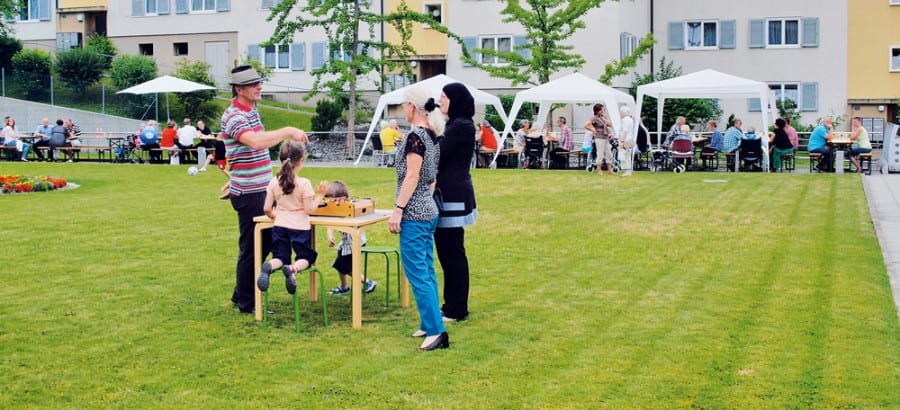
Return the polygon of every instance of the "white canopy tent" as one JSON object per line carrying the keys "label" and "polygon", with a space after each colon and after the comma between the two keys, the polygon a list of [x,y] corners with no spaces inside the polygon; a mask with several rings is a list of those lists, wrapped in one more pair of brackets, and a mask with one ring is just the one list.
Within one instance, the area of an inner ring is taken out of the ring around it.
{"label": "white canopy tent", "polygon": [[[760,102],[762,122],[761,135],[763,153],[768,152],[768,141],[767,132],[769,125],[774,122],[776,105],[774,94],[766,83],[743,78],[723,73],[710,69],[706,69],[678,77],[649,84],[638,86],[637,91],[637,109],[636,118],[640,118],[643,98],[645,95],[657,98],[657,135],[662,136],[662,116],[665,99],[670,98],[758,98]],[[768,171],[768,155],[763,155],[763,167]],[[657,144],[661,143],[662,138],[658,137]],[[739,161],[735,160],[736,169]]]}
{"label": "white canopy tent", "polygon": [[[144,94],[151,94],[166,93],[166,110],[167,120],[170,119],[168,97],[168,93],[172,92],[179,93],[184,93],[205,90],[215,90],[216,88],[211,86],[167,75],[162,76],[145,82],[120,91],[116,94],[121,94],[126,93],[139,95]],[[157,96],[157,109],[158,107],[158,94]]]}
{"label": "white canopy tent", "polygon": [[[634,113],[635,101],[631,95],[615,89],[579,73],[573,73],[568,75],[517,93],[509,114],[509,118],[515,118],[524,102],[534,102],[539,104],[539,111],[532,128],[540,130],[553,103],[595,103],[600,102],[605,105],[616,130],[621,129],[621,120],[618,110],[619,105],[627,105]],[[508,121],[498,142],[504,141],[512,132],[512,121]],[[494,157],[495,162],[504,144],[500,143]]]}
{"label": "white canopy tent", "polygon": [[[358,157],[354,164],[358,164],[362,157],[366,147],[387,106],[400,104],[404,102],[404,93],[412,87],[419,86],[425,86],[430,90],[436,102],[439,100],[442,90],[445,85],[459,81],[445,75],[441,74],[398,89],[385,94],[380,97],[378,102],[362,148]],[[488,93],[464,84],[472,95],[476,105],[492,105],[506,124],[507,117],[500,100],[497,96]]]}

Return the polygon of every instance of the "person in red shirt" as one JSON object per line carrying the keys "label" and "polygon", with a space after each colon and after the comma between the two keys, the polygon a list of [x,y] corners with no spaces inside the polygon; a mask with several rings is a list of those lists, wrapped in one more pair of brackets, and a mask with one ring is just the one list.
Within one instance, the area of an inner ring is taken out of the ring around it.
{"label": "person in red shirt", "polygon": [[478,160],[479,162],[478,167],[487,167],[487,162],[485,157],[487,157],[495,153],[497,149],[497,141],[492,126],[487,120],[483,120],[475,136],[476,142],[480,143]]}
{"label": "person in red shirt", "polygon": [[177,131],[175,128],[176,125],[175,122],[171,120],[167,122],[167,127],[162,132],[161,140],[160,145],[161,148],[174,148],[174,142],[177,136]]}

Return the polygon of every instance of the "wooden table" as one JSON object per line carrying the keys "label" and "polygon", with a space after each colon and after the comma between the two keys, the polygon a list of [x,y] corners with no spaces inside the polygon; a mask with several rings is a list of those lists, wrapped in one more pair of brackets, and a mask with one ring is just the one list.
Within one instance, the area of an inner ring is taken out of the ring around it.
{"label": "wooden table", "polygon": [[[387,221],[391,214],[391,210],[375,210],[373,214],[357,217],[310,216],[310,220],[312,232],[312,246],[315,250],[316,227],[321,226],[330,228],[350,234],[352,241],[352,314],[352,328],[362,328],[362,290],[364,286],[360,286],[362,275],[361,235],[368,228],[380,222]],[[254,218],[255,225],[254,236],[254,274],[255,314],[256,320],[262,320],[262,305],[261,292],[256,285],[258,276],[263,262],[262,247],[262,231],[273,227],[273,221],[264,215]],[[408,282],[401,265],[400,284],[402,289],[401,296],[401,307],[409,307],[409,291]],[[310,301],[316,301],[318,297],[316,278],[314,273],[310,273]]]}

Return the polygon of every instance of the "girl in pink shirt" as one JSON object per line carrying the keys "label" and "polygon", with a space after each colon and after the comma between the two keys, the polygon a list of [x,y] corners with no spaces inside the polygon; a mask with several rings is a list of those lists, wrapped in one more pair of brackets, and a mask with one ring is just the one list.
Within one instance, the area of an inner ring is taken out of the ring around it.
{"label": "girl in pink shirt", "polygon": [[[273,270],[281,268],[286,278],[286,291],[293,295],[296,290],[296,272],[305,269],[315,263],[318,253],[311,247],[311,228],[309,220],[309,213],[316,209],[324,196],[327,185],[323,180],[314,191],[309,180],[298,176],[306,156],[306,149],[303,143],[289,140],[282,143],[279,154],[282,166],[276,178],[272,179],[266,189],[266,197],[264,205],[264,213],[274,220],[272,235],[272,250],[273,258],[262,266],[257,284],[261,291],[266,291],[269,286],[269,276]],[[290,264],[292,249],[296,256],[294,264]]]}

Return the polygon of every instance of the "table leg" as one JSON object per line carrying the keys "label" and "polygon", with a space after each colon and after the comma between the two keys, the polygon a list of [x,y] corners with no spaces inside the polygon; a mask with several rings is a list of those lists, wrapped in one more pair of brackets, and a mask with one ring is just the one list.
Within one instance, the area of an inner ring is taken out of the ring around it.
{"label": "table leg", "polygon": [[356,229],[350,231],[352,243],[352,284],[351,288],[352,298],[352,328],[361,328],[362,324],[362,288],[365,287],[361,285],[362,278],[361,245],[361,235],[360,230]]}
{"label": "table leg", "polygon": [[255,317],[257,321],[261,321],[263,318],[262,305],[262,293],[256,285],[262,263],[262,236],[263,224],[257,223],[254,229],[254,278],[253,282],[255,306]]}

